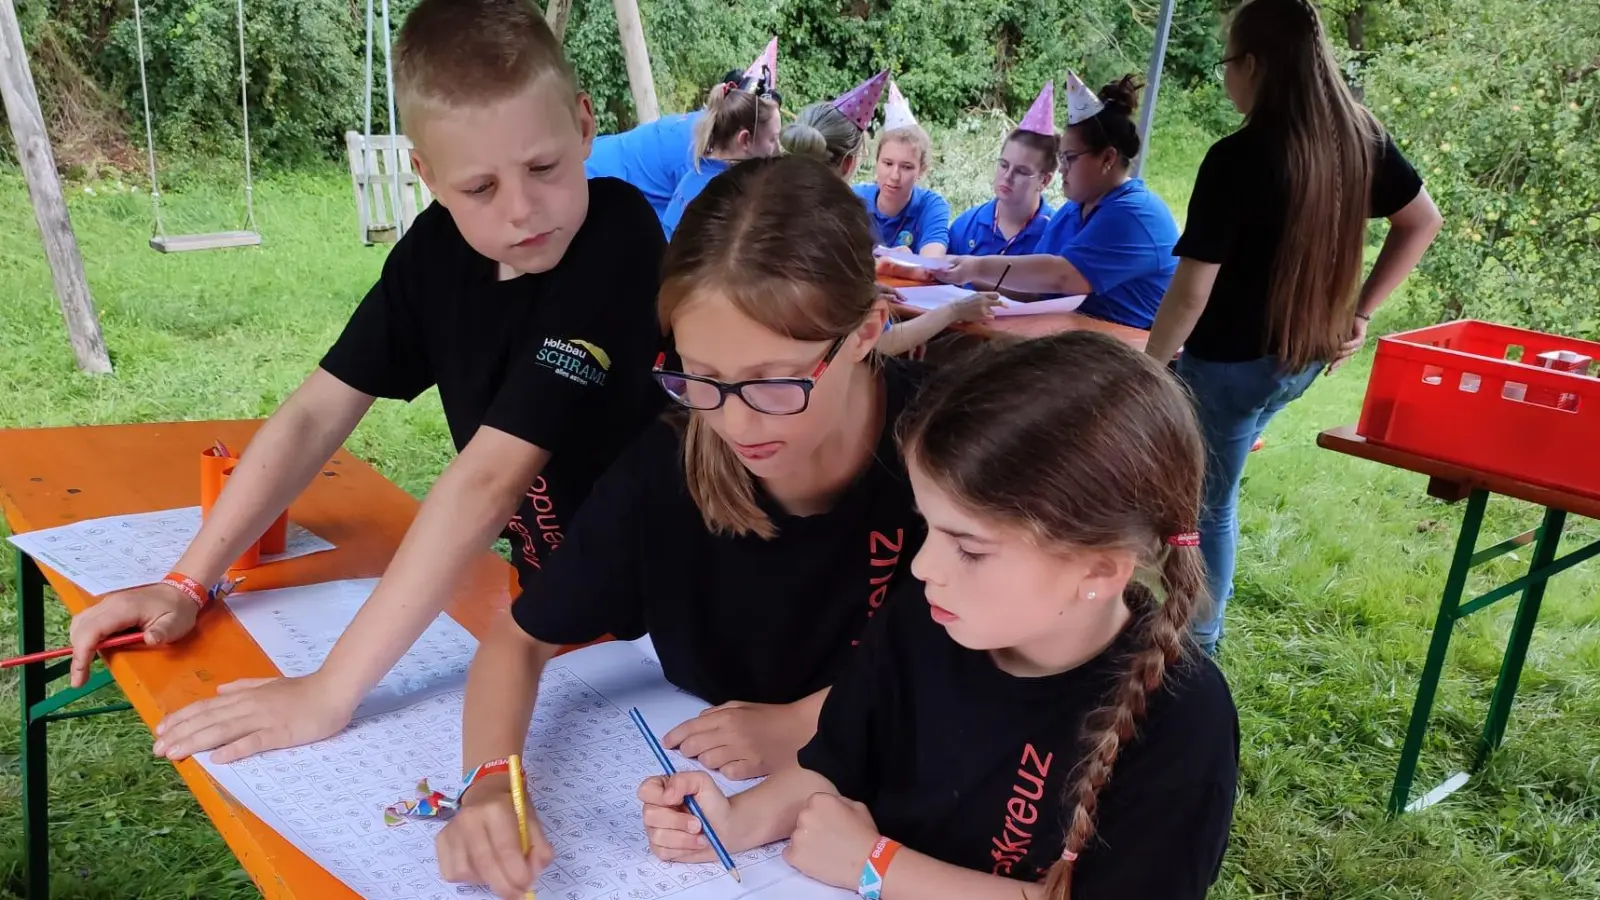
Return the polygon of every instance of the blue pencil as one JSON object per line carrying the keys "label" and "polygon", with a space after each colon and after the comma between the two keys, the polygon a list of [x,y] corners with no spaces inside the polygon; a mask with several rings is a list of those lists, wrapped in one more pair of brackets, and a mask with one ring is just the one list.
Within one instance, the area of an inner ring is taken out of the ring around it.
{"label": "blue pencil", "polygon": [[[712,828],[708,820],[693,796],[685,797],[687,809],[700,821],[704,833],[720,862],[736,882],[742,882],[741,876],[731,857]],[[629,715],[668,776],[674,775],[676,771],[665,751],[645,721],[639,709],[635,707],[630,710]]]}

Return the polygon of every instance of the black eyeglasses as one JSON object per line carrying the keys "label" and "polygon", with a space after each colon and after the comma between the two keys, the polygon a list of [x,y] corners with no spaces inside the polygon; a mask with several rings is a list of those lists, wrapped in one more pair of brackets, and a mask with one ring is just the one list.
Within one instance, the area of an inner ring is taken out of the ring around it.
{"label": "black eyeglasses", "polygon": [[1220,82],[1226,79],[1226,70],[1228,65],[1243,58],[1243,54],[1225,57],[1216,64],[1214,71],[1216,77]]}
{"label": "black eyeglasses", "polygon": [[833,341],[826,353],[808,377],[766,378],[727,383],[706,377],[663,369],[666,353],[659,354],[652,375],[673,400],[688,409],[708,411],[722,407],[730,395],[737,395],[750,409],[763,414],[780,416],[795,415],[805,411],[809,404],[809,396],[816,382],[826,370],[841,348],[844,341],[843,336]]}

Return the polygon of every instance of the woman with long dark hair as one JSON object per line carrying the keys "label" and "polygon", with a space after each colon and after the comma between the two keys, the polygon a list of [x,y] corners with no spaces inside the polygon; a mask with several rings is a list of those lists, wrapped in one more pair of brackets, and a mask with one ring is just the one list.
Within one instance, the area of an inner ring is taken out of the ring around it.
{"label": "woman with long dark hair", "polygon": [[[1305,391],[1319,372],[1335,370],[1362,346],[1371,316],[1416,265],[1443,223],[1420,178],[1379,124],[1353,97],[1343,78],[1315,7],[1306,0],[1249,0],[1235,13],[1221,70],[1229,96],[1245,118],[1243,128],[1213,145],[1198,174],[1183,235],[1174,251],[1181,261],[1154,323],[1147,351],[1161,362],[1183,350],[1177,369],[1194,394],[1208,450],[1205,505],[1199,528],[1216,610],[1195,627],[1200,644],[1213,649],[1221,634],[1222,610],[1232,593],[1238,529],[1236,510],[1240,477],[1251,446],[1273,416]],[[1361,280],[1367,219],[1387,218],[1392,226],[1370,275]]]}

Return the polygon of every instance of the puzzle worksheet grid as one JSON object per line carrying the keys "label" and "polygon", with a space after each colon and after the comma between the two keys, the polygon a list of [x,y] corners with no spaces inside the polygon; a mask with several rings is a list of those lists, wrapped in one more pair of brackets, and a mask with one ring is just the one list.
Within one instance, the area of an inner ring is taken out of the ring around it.
{"label": "puzzle worksheet grid", "polygon": [[[158,582],[170,571],[201,526],[201,514],[199,506],[95,519],[13,536],[10,541],[33,558],[59,572],[91,595],[98,596],[115,591]],[[263,564],[334,549],[333,545],[297,524],[290,523],[285,553],[262,557]]]}
{"label": "puzzle worksheet grid", "polygon": [[[401,709],[362,718],[338,736],[311,746],[277,751],[222,767],[201,758],[208,772],[257,815],[362,896],[379,900],[447,900],[451,898],[493,898],[486,888],[445,883],[439,876],[433,840],[443,823],[419,820],[388,828],[382,822],[382,807],[413,794],[420,778],[453,797],[459,785],[462,691],[438,694]],[[557,856],[536,885],[541,900],[724,900],[794,879],[799,896],[819,896],[814,886],[782,862],[780,844],[737,856],[745,885],[736,884],[715,864],[665,864],[649,854],[636,795],[638,783],[661,772],[647,745],[620,706],[558,660],[543,675],[537,713],[525,744],[532,801]],[[658,665],[624,644],[599,649],[631,652],[642,676],[658,680],[636,691],[641,697],[675,693],[660,677]],[[730,794],[749,785],[716,779]],[[674,765],[684,769],[698,767],[674,753]],[[671,700],[664,713],[682,703]]]}
{"label": "puzzle worksheet grid", "polygon": [[[232,594],[226,601],[232,613],[285,676],[303,676],[316,671],[377,585],[379,579],[353,579],[288,588]],[[429,695],[462,687],[478,641],[448,615],[439,615],[369,693],[355,712],[355,718],[392,710]]]}

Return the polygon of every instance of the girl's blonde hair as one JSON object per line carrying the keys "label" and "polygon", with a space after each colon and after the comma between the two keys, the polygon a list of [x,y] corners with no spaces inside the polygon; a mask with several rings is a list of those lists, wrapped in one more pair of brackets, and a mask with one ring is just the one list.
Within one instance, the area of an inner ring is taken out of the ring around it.
{"label": "girl's blonde hair", "polygon": [[931,160],[931,138],[919,125],[914,124],[884,131],[879,137],[876,152],[879,157],[884,146],[892,142],[904,143],[918,152],[921,170],[927,170]]}
{"label": "girl's blonde hair", "polygon": [[726,147],[736,140],[741,132],[748,130],[753,137],[761,126],[772,121],[779,113],[778,104],[752,91],[742,89],[737,82],[726,81],[713,87],[708,95],[703,114],[695,124],[692,136],[695,166],[697,170],[700,160],[712,155],[713,151]]}
{"label": "girl's blonde hair", "polygon": [[846,116],[835,108],[831,101],[822,101],[803,108],[794,121],[783,130],[780,139],[785,152],[792,155],[808,156],[830,164],[837,170],[849,158],[859,156],[864,142],[864,132]]}
{"label": "girl's blonde hair", "polygon": [[[794,340],[819,343],[846,337],[862,325],[877,303],[873,256],[874,230],[860,201],[833,169],[814,158],[794,156],[745,160],[711,182],[687,208],[665,256],[658,308],[663,329],[670,332],[677,311],[698,298],[715,297],[731,302],[739,312],[775,333]],[[754,479],[723,439],[704,421],[702,413],[691,411],[683,438],[684,465],[689,490],[709,530],[720,535],[775,537],[777,528],[756,501]]]}

